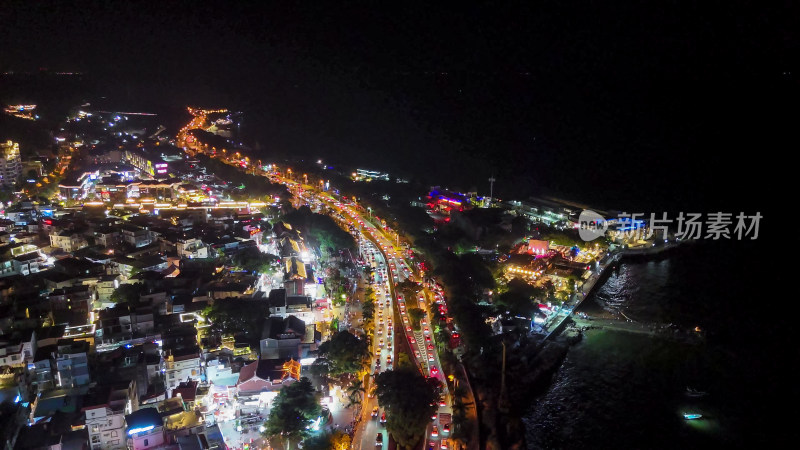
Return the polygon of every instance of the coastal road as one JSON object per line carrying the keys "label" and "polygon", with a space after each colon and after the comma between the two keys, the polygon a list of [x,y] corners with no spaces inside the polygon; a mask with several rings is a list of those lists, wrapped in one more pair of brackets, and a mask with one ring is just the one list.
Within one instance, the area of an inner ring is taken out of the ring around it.
{"label": "coastal road", "polygon": [[[391,334],[400,326],[414,353],[413,358],[424,376],[437,377],[444,387],[442,402],[438,407],[436,417],[426,429],[426,444],[431,443],[438,449],[442,443],[443,427],[439,421],[440,413],[452,414],[451,400],[437,354],[428,306],[423,290],[416,299],[406,299],[395,291],[395,284],[408,279],[414,280],[413,267],[405,257],[405,251],[391,240],[391,236],[396,236],[395,232],[373,225],[369,219],[365,218],[355,205],[341,202],[324,193],[318,193],[310,186],[304,186],[279,176],[274,176],[275,180],[287,186],[299,202],[313,204],[320,202],[326,205],[333,218],[346,228],[354,228],[361,235],[362,253],[376,262],[379,275],[386,277],[380,279],[380,291],[383,296],[376,304],[375,334],[372,345],[371,369],[374,373],[389,369],[387,357],[391,354],[391,364],[395,362],[394,348],[388,348]],[[379,407],[376,418],[372,414],[378,399],[367,396],[364,400],[360,422],[356,428],[353,441],[354,449],[375,448],[376,436],[381,433],[384,447],[388,445],[388,435],[379,420],[383,412]],[[412,331],[407,315],[407,309],[417,306],[426,312],[421,331]],[[395,305],[404,323],[389,328]],[[371,379],[364,384],[371,386]],[[437,433],[432,434],[435,426]]]}

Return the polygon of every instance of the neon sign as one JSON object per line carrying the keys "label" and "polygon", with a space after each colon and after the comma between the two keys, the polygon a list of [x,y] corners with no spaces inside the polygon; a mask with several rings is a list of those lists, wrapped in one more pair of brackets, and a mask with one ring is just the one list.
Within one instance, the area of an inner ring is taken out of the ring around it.
{"label": "neon sign", "polygon": [[144,432],[149,431],[155,428],[155,426],[153,425],[149,425],[149,426],[137,428],[130,429],[128,432],[128,435],[133,435],[140,432]]}

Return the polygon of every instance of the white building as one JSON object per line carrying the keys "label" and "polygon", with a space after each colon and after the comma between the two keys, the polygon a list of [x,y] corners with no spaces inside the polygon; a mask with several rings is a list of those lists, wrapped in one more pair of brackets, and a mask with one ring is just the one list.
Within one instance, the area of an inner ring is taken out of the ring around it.
{"label": "white building", "polygon": [[18,367],[27,368],[32,362],[37,349],[37,340],[34,331],[24,331],[14,335],[10,335],[0,336],[0,368],[5,367]]}
{"label": "white building", "polygon": [[6,143],[0,144],[0,186],[9,186],[14,185],[19,177],[22,173],[22,163],[19,148],[19,144],[9,140]]}
{"label": "white building", "polygon": [[82,410],[85,415],[85,422],[89,437],[90,450],[126,450],[126,426],[125,415],[131,413],[137,407],[135,382],[131,381],[128,385],[98,387],[96,391],[88,398]]}
{"label": "white building", "polygon": [[72,252],[88,246],[86,239],[81,235],[68,230],[65,230],[59,233],[50,235],[51,246],[55,248],[60,248],[67,252]]}
{"label": "white building", "polygon": [[204,244],[202,240],[194,238],[190,239],[180,240],[176,243],[176,248],[178,256],[186,258],[208,258],[208,246]]}
{"label": "white building", "polygon": [[201,363],[199,350],[193,350],[188,352],[180,352],[176,354],[170,354],[165,357],[165,375],[166,387],[169,397],[174,388],[178,387],[179,383],[189,380],[194,380],[199,381],[201,376]]}
{"label": "white building", "polygon": [[120,227],[122,234],[122,240],[132,246],[136,248],[142,247],[150,244],[154,241],[154,237],[148,230],[132,225],[124,225]]}

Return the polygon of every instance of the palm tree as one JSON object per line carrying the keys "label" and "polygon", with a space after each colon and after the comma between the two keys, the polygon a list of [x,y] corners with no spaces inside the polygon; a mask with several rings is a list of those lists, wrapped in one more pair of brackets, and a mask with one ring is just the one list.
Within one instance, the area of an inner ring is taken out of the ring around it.
{"label": "palm tree", "polygon": [[465,446],[470,437],[470,425],[466,418],[466,413],[467,407],[472,405],[473,402],[464,403],[463,399],[468,393],[466,387],[459,385],[453,390],[452,419],[452,426],[453,428],[451,438],[456,441],[462,446]]}
{"label": "palm tree", "polygon": [[363,394],[365,390],[363,383],[363,380],[355,379],[349,385],[346,390],[349,396],[358,395],[359,398],[363,398]]}
{"label": "palm tree", "polygon": [[348,396],[348,404],[344,408],[354,408],[353,415],[354,419],[360,416],[361,410],[363,404],[361,396],[356,394],[352,394]]}
{"label": "palm tree", "polygon": [[459,401],[462,397],[466,397],[469,393],[467,389],[467,388],[460,384],[454,389],[453,396],[459,398]]}

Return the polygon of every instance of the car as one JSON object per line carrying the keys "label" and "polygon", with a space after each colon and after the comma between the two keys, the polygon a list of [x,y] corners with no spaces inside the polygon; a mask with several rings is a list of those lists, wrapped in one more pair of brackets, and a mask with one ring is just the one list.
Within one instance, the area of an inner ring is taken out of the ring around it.
{"label": "car", "polygon": [[437,421],[436,420],[438,416],[438,413],[436,412],[434,412],[431,417],[432,422],[433,421]]}
{"label": "car", "polygon": [[434,425],[432,428],[431,435],[432,438],[435,438],[439,436],[438,429],[438,427]]}
{"label": "car", "polygon": [[375,353],[375,357],[378,358],[381,356],[381,350],[376,350]]}
{"label": "car", "polygon": [[436,450],[436,443],[434,441],[430,441],[427,448],[429,450]]}
{"label": "car", "polygon": [[432,353],[429,353],[428,356],[428,360],[429,362],[433,362],[434,361],[434,357]]}
{"label": "car", "polygon": [[416,358],[420,358],[421,356],[419,351],[415,349],[414,352]]}
{"label": "car", "polygon": [[429,327],[425,326],[423,332],[426,334],[430,334],[430,330]]}
{"label": "car", "polygon": [[382,348],[384,344],[384,343],[383,339],[380,339],[379,342],[379,347]]}
{"label": "car", "polygon": [[414,337],[415,336],[409,336],[409,340],[412,344],[416,343],[416,341]]}
{"label": "car", "polygon": [[375,445],[378,446],[382,446],[383,442],[383,438],[381,433],[378,433],[376,437]]}
{"label": "car", "polygon": [[438,375],[439,371],[436,366],[431,366],[430,368],[430,372],[432,376],[434,376]]}
{"label": "car", "polygon": [[447,406],[445,401],[444,398],[441,398],[439,402],[439,406],[441,407],[445,407]]}
{"label": "car", "polygon": [[391,355],[388,355],[387,358],[387,364],[391,364],[392,360],[392,359]]}
{"label": "car", "polygon": [[434,349],[433,345],[430,342],[427,347],[428,352],[429,351],[433,351]]}
{"label": "car", "polygon": [[426,335],[425,337],[425,341],[429,343],[431,342],[431,340],[430,336]]}
{"label": "car", "polygon": [[446,434],[450,432],[450,423],[448,423],[443,425],[442,432]]}
{"label": "car", "polygon": [[442,440],[440,444],[440,449],[445,450],[449,449],[448,448],[447,444],[445,440]]}
{"label": "car", "polygon": [[380,423],[386,423],[386,415],[385,411],[383,412],[382,413],[380,419]]}
{"label": "car", "polygon": [[379,407],[375,406],[372,411],[371,416],[371,417],[376,418],[377,418],[378,414],[378,408]]}

